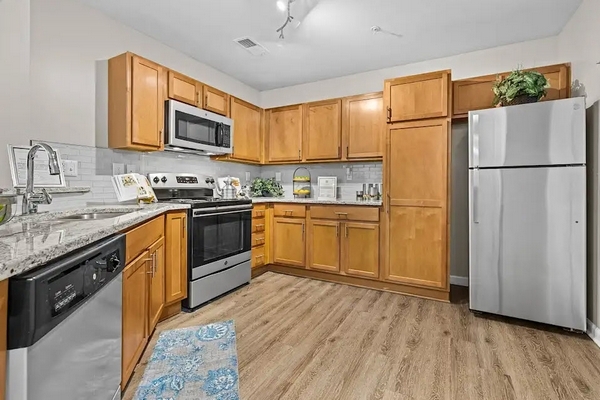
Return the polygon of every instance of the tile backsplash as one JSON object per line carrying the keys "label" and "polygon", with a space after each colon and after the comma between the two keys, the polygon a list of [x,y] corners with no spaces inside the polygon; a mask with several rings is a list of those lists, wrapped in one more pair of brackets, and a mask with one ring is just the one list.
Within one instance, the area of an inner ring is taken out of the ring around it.
{"label": "tile backsplash", "polygon": [[[87,186],[91,188],[90,192],[77,194],[55,194],[53,203],[49,205],[40,205],[40,211],[57,210],[100,204],[117,203],[111,181],[113,163],[133,165],[141,175],[156,172],[190,172],[217,177],[230,175],[241,178],[244,183],[246,171],[250,173],[251,179],[257,177],[269,178],[274,177],[276,172],[281,172],[281,182],[284,189],[286,198],[293,198],[292,175],[298,165],[257,166],[237,163],[214,161],[208,157],[168,152],[147,153],[50,142],[46,142],[60,152],[61,159],[78,161],[78,177],[65,177],[67,185],[72,187]],[[334,163],[312,164],[303,166],[309,170],[312,178],[312,197],[317,197],[317,176],[336,176],[338,180],[338,198],[347,199],[354,199],[356,190],[362,190],[362,183],[382,183],[382,162],[370,162],[368,163],[350,163],[340,164]],[[348,168],[352,174],[348,176]]]}

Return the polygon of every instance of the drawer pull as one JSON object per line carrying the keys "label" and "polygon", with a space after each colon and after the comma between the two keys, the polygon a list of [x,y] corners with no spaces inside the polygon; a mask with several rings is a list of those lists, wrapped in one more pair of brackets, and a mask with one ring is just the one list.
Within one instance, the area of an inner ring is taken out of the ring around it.
{"label": "drawer pull", "polygon": [[342,217],[346,217],[346,218],[348,217],[348,213],[342,212],[335,212],[336,215],[341,218]]}

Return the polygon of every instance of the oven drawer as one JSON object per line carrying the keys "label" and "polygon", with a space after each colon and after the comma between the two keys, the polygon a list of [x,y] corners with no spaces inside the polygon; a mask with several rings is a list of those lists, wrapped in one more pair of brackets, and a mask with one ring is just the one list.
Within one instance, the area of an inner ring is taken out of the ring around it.
{"label": "oven drawer", "polygon": [[378,222],[380,209],[375,207],[355,206],[356,207],[348,206],[311,206],[311,218],[316,219],[325,219],[346,220],[365,221]]}
{"label": "oven drawer", "polygon": [[253,219],[260,218],[264,218],[266,213],[266,205],[262,204],[264,205],[257,205],[253,206],[253,208],[252,215]]}
{"label": "oven drawer", "polygon": [[258,232],[252,234],[252,247],[260,246],[264,245],[266,240],[266,236],[264,232]]}
{"label": "oven drawer", "polygon": [[265,247],[263,246],[259,246],[261,247],[256,247],[252,249],[252,268],[255,268],[260,267],[265,265]]}
{"label": "oven drawer", "polygon": [[264,218],[259,218],[261,219],[253,219],[252,222],[252,233],[255,233],[264,232],[266,227]]}
{"label": "oven drawer", "polygon": [[297,217],[304,218],[306,215],[306,208],[304,205],[290,204],[274,204],[274,217]]}

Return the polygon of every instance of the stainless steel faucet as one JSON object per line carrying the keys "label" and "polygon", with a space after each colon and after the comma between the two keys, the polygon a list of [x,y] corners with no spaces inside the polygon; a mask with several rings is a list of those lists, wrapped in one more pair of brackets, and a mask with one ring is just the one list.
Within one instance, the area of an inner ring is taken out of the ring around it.
{"label": "stainless steel faucet", "polygon": [[60,168],[57,154],[53,148],[44,143],[37,143],[30,148],[27,157],[27,179],[26,190],[23,196],[22,214],[37,213],[38,204],[49,204],[52,202],[52,198],[45,189],[42,189],[41,193],[34,193],[34,161],[36,152],[43,148],[48,155],[50,175],[58,175],[60,172]]}

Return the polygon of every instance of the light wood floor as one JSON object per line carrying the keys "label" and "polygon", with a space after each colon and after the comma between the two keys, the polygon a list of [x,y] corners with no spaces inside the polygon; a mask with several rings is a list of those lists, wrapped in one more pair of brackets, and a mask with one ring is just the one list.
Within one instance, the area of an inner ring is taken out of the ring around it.
{"label": "light wood floor", "polygon": [[131,399],[144,371],[145,365],[160,331],[229,319],[235,320],[239,361],[241,400],[298,399],[416,399],[486,399],[600,399],[600,349],[585,335],[564,332],[558,329],[495,318],[473,316],[465,301],[449,304],[307,279],[269,273],[254,279],[251,284],[191,314],[183,313],[159,325],[124,395],[124,399]]}

